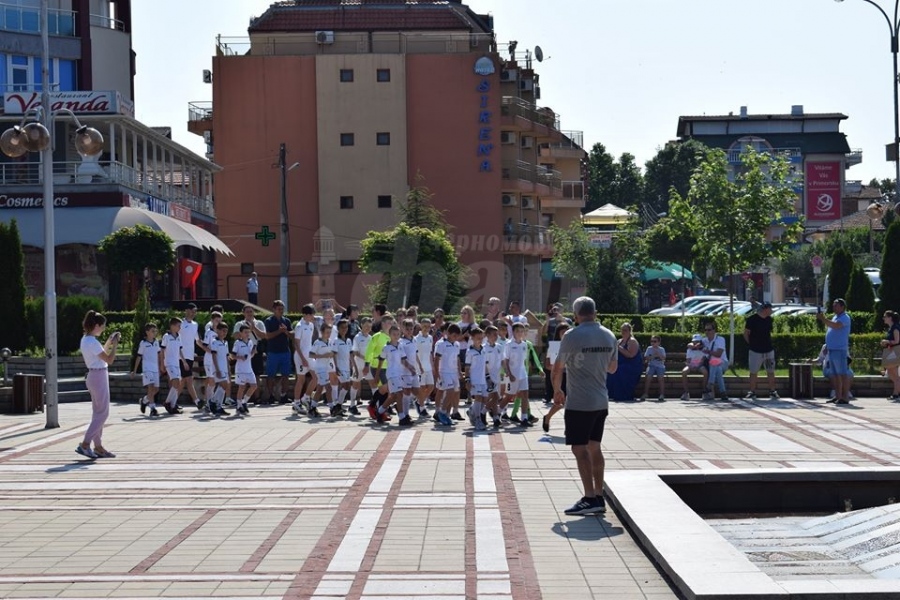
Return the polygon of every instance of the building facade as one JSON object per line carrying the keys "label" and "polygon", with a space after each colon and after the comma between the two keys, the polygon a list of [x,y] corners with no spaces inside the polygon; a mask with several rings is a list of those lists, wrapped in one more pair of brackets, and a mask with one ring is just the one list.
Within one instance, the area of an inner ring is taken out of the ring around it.
{"label": "building facade", "polygon": [[[694,139],[710,147],[724,150],[732,167],[739,166],[748,147],[760,152],[774,153],[788,158],[797,177],[797,198],[794,215],[785,215],[785,221],[802,217],[807,234],[857,211],[857,202],[849,197],[845,202],[846,173],[849,168],[862,162],[862,151],[851,149],[844,133],[840,132],[840,123],[849,117],[839,113],[805,113],[803,105],[794,105],[789,113],[777,114],[751,114],[744,105],[738,114],[714,116],[683,116],[678,119],[678,141]],[[741,287],[749,290],[748,282],[753,281],[754,299],[782,302],[788,291],[786,284],[774,270],[768,269],[743,274]],[[773,224],[771,235],[780,235],[778,224]]]}
{"label": "building facade", "polygon": [[[213,175],[219,167],[172,141],[169,128],[150,127],[135,119],[133,98],[135,59],[131,46],[131,8],[129,0],[52,0],[47,22],[50,39],[50,91],[53,110],[70,109],[81,123],[98,129],[104,137],[104,152],[98,157],[79,156],[72,142],[76,123],[68,113],[57,112],[53,122],[54,198],[57,248],[57,293],[62,296],[78,294],[95,295],[117,307],[121,302],[121,278],[108,274],[96,247],[101,238],[122,226],[145,222],[174,236],[179,257],[204,264],[195,288],[199,296],[216,297],[215,251],[230,252],[215,236],[216,229],[213,202]],[[42,101],[40,0],[8,0],[0,8],[0,132],[33,116]],[[28,153],[16,160],[0,154],[0,221],[17,220],[26,254],[26,281],[29,295],[43,295],[43,185],[40,153]],[[154,286],[154,297],[162,302],[184,296],[177,268],[171,274],[158,278]]]}
{"label": "building facade", "polygon": [[412,186],[427,186],[436,207],[445,213],[459,257],[471,272],[469,299],[479,303],[491,296],[522,300],[535,310],[561,286],[547,266],[553,248],[546,228],[552,221],[566,226],[583,208],[581,132],[561,132],[558,115],[536,104],[540,96],[539,76],[533,71],[532,56],[498,51],[491,19],[456,1],[301,1],[276,3],[250,23],[249,39],[220,40],[213,62],[213,103],[192,103],[189,130],[205,137],[223,172],[217,176],[217,207],[221,237],[235,251],[236,259],[219,263],[221,296],[240,296],[248,274],[255,270],[261,279],[260,302],[265,305],[279,295],[281,194],[278,152],[281,144],[286,145],[286,197],[290,261],[288,305],[326,297],[364,304],[372,277],[359,273],[360,242],[369,231],[389,229],[398,223],[398,207]]}

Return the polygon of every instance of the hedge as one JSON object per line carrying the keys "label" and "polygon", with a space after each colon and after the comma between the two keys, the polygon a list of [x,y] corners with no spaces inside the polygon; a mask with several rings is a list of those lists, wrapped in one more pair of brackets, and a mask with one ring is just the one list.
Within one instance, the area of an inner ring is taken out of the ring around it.
{"label": "hedge", "polygon": [[[80,347],[80,341],[83,334],[82,324],[84,317],[88,310],[102,311],[103,307],[101,300],[95,297],[81,296],[57,297],[57,355],[67,355],[76,352]],[[28,328],[28,348],[43,348],[45,344],[45,335],[44,298],[27,298],[25,306],[26,320]]]}

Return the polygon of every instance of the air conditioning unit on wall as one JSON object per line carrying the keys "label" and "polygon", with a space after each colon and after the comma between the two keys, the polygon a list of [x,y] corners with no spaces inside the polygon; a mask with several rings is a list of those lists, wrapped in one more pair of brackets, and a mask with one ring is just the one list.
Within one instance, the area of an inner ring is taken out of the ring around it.
{"label": "air conditioning unit on wall", "polygon": [[517,140],[516,132],[503,131],[505,132],[501,132],[501,144],[515,144]]}
{"label": "air conditioning unit on wall", "polygon": [[501,71],[501,81],[505,82],[510,81],[515,81],[517,78],[517,69],[505,69]]}
{"label": "air conditioning unit on wall", "polygon": [[502,199],[502,205],[505,207],[513,207],[517,205],[516,198],[514,195],[503,194]]}
{"label": "air conditioning unit on wall", "polygon": [[521,139],[521,147],[528,149],[533,148],[534,142],[534,137],[530,136],[523,136]]}
{"label": "air conditioning unit on wall", "polygon": [[315,35],[316,42],[321,45],[330,44],[334,44],[334,31],[317,31]]}
{"label": "air conditioning unit on wall", "polygon": [[525,209],[530,209],[534,208],[534,201],[532,197],[528,196],[522,196],[522,208]]}

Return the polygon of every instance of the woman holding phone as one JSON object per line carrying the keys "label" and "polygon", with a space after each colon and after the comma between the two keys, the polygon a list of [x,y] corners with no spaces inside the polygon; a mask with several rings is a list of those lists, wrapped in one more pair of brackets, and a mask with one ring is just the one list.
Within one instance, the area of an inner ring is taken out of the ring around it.
{"label": "woman holding phone", "polygon": [[102,433],[104,425],[109,415],[110,401],[108,366],[114,362],[116,351],[120,338],[120,332],[113,332],[104,346],[98,339],[105,329],[107,319],[101,314],[89,309],[83,321],[84,335],[81,340],[80,349],[87,368],[86,385],[92,400],[92,418],[82,442],[76,449],[76,453],[93,460],[99,458],[115,458],[114,454],[105,449],[102,444]]}

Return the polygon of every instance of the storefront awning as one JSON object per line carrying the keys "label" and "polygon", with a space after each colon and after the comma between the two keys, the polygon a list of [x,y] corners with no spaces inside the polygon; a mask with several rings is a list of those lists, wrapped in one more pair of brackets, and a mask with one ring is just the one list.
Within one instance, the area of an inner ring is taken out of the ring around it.
{"label": "storefront awning", "polygon": [[657,280],[668,280],[677,281],[683,279],[692,279],[693,275],[691,271],[676,263],[658,263],[652,267],[644,269],[641,275],[641,280],[645,282]]}
{"label": "storefront awning", "polygon": [[[230,256],[234,255],[229,247],[213,234],[195,225],[142,209],[127,207],[86,207],[82,208],[61,208],[54,211],[56,245],[77,244],[95,245],[105,236],[122,228],[141,224],[166,233],[174,240],[174,247],[189,246],[218,252]],[[22,244],[44,248],[43,209],[24,209],[9,209],[0,211],[0,221],[7,223],[15,219],[20,233]]]}

